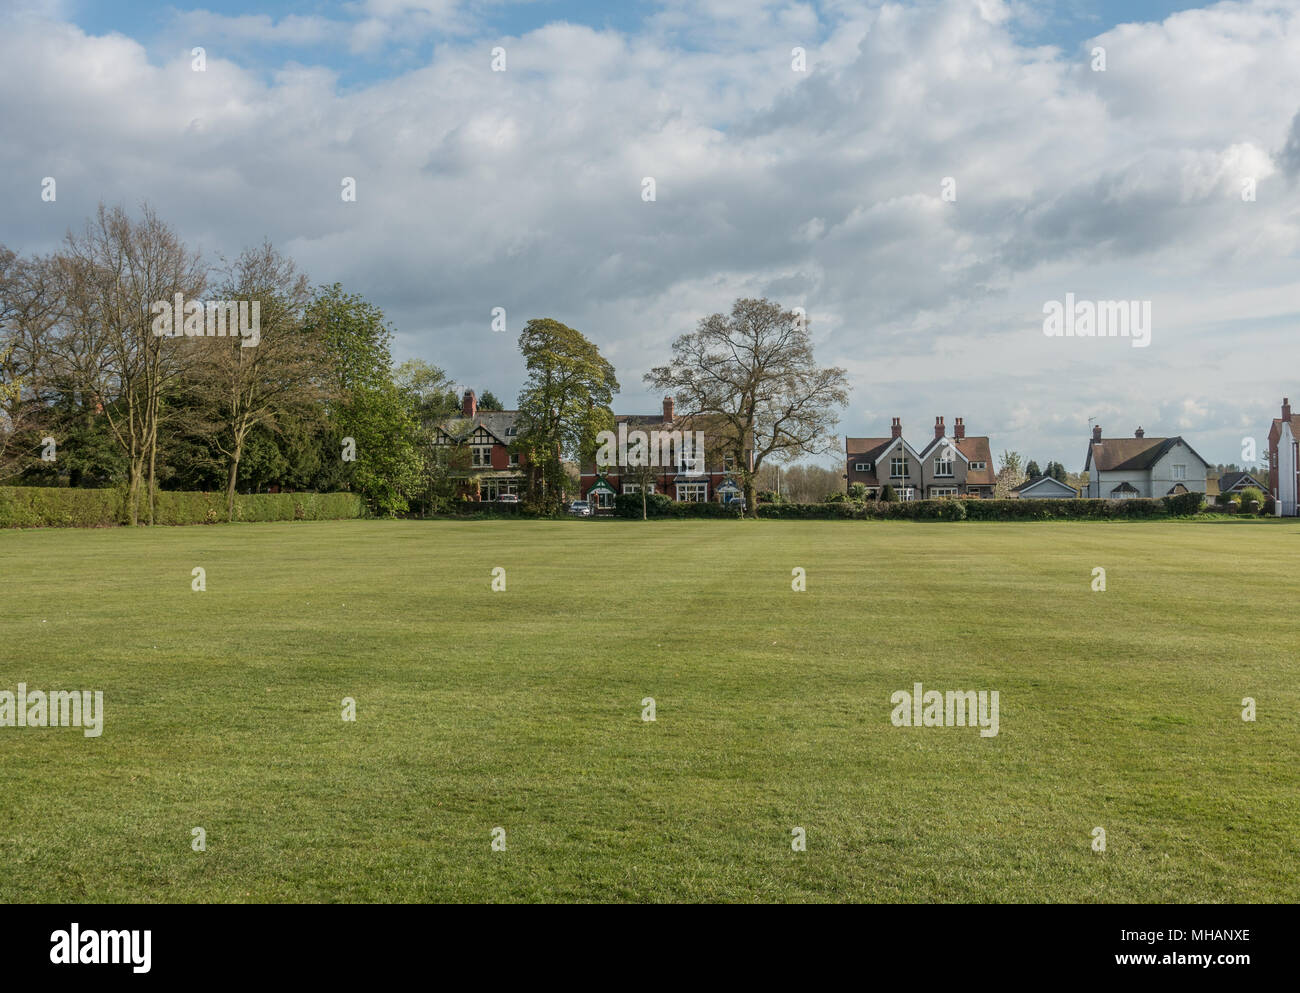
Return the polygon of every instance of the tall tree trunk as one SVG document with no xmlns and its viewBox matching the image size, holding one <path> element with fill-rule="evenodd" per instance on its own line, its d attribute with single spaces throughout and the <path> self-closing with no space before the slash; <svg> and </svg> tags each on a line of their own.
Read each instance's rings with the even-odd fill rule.
<svg viewBox="0 0 1300 993">
<path fill-rule="evenodd" d="M 233 522 L 234 503 L 236 488 L 238 467 L 242 448 L 242 439 L 235 444 L 229 463 L 227 493 L 227 503 L 228 521 Z"/>
</svg>

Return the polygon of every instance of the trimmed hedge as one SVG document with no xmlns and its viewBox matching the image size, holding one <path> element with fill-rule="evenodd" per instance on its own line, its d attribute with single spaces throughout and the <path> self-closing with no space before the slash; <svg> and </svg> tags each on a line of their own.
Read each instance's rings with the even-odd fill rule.
<svg viewBox="0 0 1300 993">
<path fill-rule="evenodd" d="M 0 487 L 0 527 L 98 527 L 128 524 L 126 492 L 122 489 L 90 489 L 43 487 Z M 350 519 L 365 516 L 361 497 L 354 493 L 295 493 L 235 495 L 235 520 L 246 522 Z M 186 525 L 224 522 L 226 518 L 226 496 L 222 493 L 159 491 L 155 498 L 155 523 L 161 525 Z"/>
<path fill-rule="evenodd" d="M 1194 513 L 1194 510 L 1171 510 L 1171 503 L 1180 508 L 1191 505 L 1194 499 L 1199 509 L 1199 494 L 1188 494 L 1184 497 L 1112 501 L 1080 499 L 926 500 L 902 502 L 870 501 L 864 503 L 844 502 L 813 504 L 759 505 L 759 517 L 776 519 L 883 519 L 960 521 L 966 519 L 988 521 L 1033 520 L 1127 519 L 1167 516 L 1171 513 Z"/>
<path fill-rule="evenodd" d="M 741 515 L 738 507 L 724 505 L 714 502 L 701 503 L 675 502 L 662 493 L 647 494 L 645 512 L 648 518 L 737 518 Z M 642 518 L 642 498 L 639 493 L 615 495 L 614 511 L 617 516 L 638 519 Z M 767 509 L 789 505 L 761 505 Z"/>
</svg>

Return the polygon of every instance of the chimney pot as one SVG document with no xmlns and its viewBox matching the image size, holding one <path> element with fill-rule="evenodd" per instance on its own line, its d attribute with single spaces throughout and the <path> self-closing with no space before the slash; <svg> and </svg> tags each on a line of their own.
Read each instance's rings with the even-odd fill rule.
<svg viewBox="0 0 1300 993">
<path fill-rule="evenodd" d="M 1102 428 L 1099 424 L 1093 427 L 1092 440 L 1094 444 L 1102 442 Z"/>
<path fill-rule="evenodd" d="M 475 417 L 477 412 L 477 400 L 475 392 L 472 390 L 466 390 L 463 396 L 463 404 L 462 408 L 464 416 L 471 419 Z"/>
<path fill-rule="evenodd" d="M 962 417 L 955 418 L 954 430 L 955 440 L 963 440 L 965 437 L 965 430 L 964 421 Z"/>
<path fill-rule="evenodd" d="M 1289 398 L 1284 397 L 1282 403 L 1281 414 L 1282 420 L 1287 421 L 1291 420 L 1291 408 L 1289 402 Z"/>
<path fill-rule="evenodd" d="M 942 416 L 937 416 L 935 424 L 935 438 L 938 439 L 943 437 L 945 433 L 944 420 Z"/>
<path fill-rule="evenodd" d="M 894 439 L 901 437 L 901 421 L 899 417 L 895 417 L 892 419 L 891 432 L 891 437 Z"/>
<path fill-rule="evenodd" d="M 1138 439 L 1144 438 L 1144 430 L 1140 425 L 1135 431 L 1134 437 Z"/>
<path fill-rule="evenodd" d="M 664 398 L 663 403 L 663 417 L 665 422 L 671 423 L 674 419 L 674 398 L 670 396 Z"/>
</svg>

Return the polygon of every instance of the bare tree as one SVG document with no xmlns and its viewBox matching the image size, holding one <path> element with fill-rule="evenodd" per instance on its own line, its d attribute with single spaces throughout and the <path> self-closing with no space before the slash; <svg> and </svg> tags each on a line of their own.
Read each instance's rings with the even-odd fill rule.
<svg viewBox="0 0 1300 993">
<path fill-rule="evenodd" d="M 152 333 L 154 303 L 172 303 L 177 293 L 190 302 L 201 298 L 206 276 L 199 260 L 146 204 L 137 223 L 120 207 L 106 208 L 103 204 L 81 234 L 69 233 L 60 261 L 65 306 L 59 352 L 66 369 L 107 418 L 110 432 L 127 457 L 130 523 L 139 524 L 141 490 L 148 485 L 147 513 L 150 524 L 154 519 L 154 495 L 160 413 L 164 389 L 182 374 L 188 357 L 182 340 Z"/>
<path fill-rule="evenodd" d="M 228 519 L 234 520 L 234 502 L 241 459 L 249 435 L 258 426 L 278 430 L 278 418 L 284 413 L 308 410 L 328 397 L 324 340 L 304 329 L 304 316 L 311 294 L 307 277 L 297 270 L 292 260 L 279 253 L 268 243 L 244 251 L 235 262 L 227 266 L 216 294 L 225 302 L 257 303 L 260 320 L 258 335 L 206 337 L 193 342 L 202 356 L 195 377 L 200 409 L 206 416 L 205 433 L 212 448 L 220 454 L 226 471 Z"/>
<path fill-rule="evenodd" d="M 29 443 L 38 439 L 51 421 L 48 390 L 53 378 L 50 350 L 51 335 L 59 314 L 59 298 L 50 260 L 45 258 L 24 259 L 0 245 L 0 482 L 17 475 L 35 458 Z"/>
<path fill-rule="evenodd" d="M 662 392 L 671 392 L 690 415 L 713 415 L 710 421 L 721 426 L 723 438 L 709 438 L 709 448 L 719 448 L 733 456 L 737 474 L 741 475 L 748 515 L 757 516 L 754 478 L 767 459 L 783 463 L 800 455 L 821 455 L 839 446 L 833 431 L 839 419 L 834 409 L 848 404 L 846 371 L 837 367 L 817 368 L 804 316 L 765 299 L 738 299 L 729 315 L 717 313 L 701 320 L 696 331 L 675 339 L 671 364 L 652 369 L 643 379 Z"/>
</svg>

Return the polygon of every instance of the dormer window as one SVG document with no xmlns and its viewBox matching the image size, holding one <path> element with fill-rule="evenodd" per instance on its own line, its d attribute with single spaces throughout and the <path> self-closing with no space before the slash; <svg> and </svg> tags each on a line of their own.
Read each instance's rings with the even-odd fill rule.
<svg viewBox="0 0 1300 993">
<path fill-rule="evenodd" d="M 506 436 L 511 437 L 517 435 L 517 426 L 511 425 L 506 428 L 505 432 Z"/>
<path fill-rule="evenodd" d="M 856 472 L 870 472 L 873 464 L 869 461 L 864 461 L 862 462 L 856 462 L 854 468 Z"/>
</svg>

